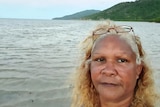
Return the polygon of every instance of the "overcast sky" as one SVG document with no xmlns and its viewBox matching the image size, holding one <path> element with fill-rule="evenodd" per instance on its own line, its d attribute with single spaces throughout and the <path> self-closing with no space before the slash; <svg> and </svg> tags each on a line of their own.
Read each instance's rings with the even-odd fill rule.
<svg viewBox="0 0 160 107">
<path fill-rule="evenodd" d="M 85 10 L 94 9 L 99 10 L 103 10 L 108 8 L 112 6 L 121 2 L 132 1 L 136 1 L 134 0 L 0 0 L 0 18 L 17 18 L 42 19 L 51 19 L 57 17 L 61 17 L 65 15 L 68 15 Z"/>
</svg>

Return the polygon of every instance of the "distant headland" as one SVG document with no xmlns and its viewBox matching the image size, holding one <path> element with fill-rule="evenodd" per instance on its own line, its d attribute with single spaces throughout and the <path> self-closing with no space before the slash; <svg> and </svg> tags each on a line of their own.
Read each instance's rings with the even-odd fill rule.
<svg viewBox="0 0 160 107">
<path fill-rule="evenodd" d="M 53 20 L 98 20 L 109 19 L 119 21 L 144 21 L 155 22 L 159 22 L 160 24 L 160 0 L 137 0 L 134 2 L 123 2 L 115 5 L 110 8 L 106 9 L 102 11 L 98 10 L 87 10 L 75 13 L 71 15 L 69 15 L 62 17 L 57 18 L 53 18 Z"/>
</svg>

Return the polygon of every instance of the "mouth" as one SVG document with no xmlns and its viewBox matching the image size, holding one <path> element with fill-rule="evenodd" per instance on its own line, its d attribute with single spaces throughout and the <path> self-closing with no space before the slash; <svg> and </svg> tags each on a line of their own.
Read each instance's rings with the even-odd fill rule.
<svg viewBox="0 0 160 107">
<path fill-rule="evenodd" d="M 109 83 L 104 82 L 100 83 L 100 84 L 107 87 L 114 87 L 119 85 L 115 83 Z"/>
</svg>

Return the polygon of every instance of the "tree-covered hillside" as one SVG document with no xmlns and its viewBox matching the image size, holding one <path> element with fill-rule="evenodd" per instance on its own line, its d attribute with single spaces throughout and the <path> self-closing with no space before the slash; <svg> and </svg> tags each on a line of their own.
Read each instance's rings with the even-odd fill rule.
<svg viewBox="0 0 160 107">
<path fill-rule="evenodd" d="M 100 12 L 83 18 L 84 19 L 91 19 L 96 20 L 103 19 L 120 20 L 118 21 L 124 20 L 131 21 L 129 20 L 134 21 L 153 21 L 160 22 L 160 0 L 137 0 L 134 2 L 124 2 L 116 5 L 110 8 Z"/>
<path fill-rule="evenodd" d="M 52 19 L 55 20 L 70 20 L 81 19 L 83 17 L 94 14 L 100 12 L 100 10 L 87 10 L 79 12 L 78 12 L 71 15 L 67 15 L 62 17 L 54 18 Z"/>
</svg>

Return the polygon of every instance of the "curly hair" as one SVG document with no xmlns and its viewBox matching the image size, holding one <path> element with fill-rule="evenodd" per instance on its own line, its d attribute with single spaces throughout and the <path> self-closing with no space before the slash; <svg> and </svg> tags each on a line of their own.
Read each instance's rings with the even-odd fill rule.
<svg viewBox="0 0 160 107">
<path fill-rule="evenodd" d="M 89 35 L 82 43 L 82 51 L 81 62 L 79 66 L 77 67 L 74 78 L 73 83 L 72 103 L 71 107 L 100 107 L 100 102 L 98 94 L 95 89 L 94 87 L 91 79 L 90 66 L 89 60 L 91 55 L 92 49 L 94 44 L 92 35 Z M 153 71 L 151 67 L 146 59 L 146 55 L 142 47 L 141 42 L 139 37 L 134 35 L 135 39 L 135 43 L 137 44 L 138 52 L 140 56 L 140 58 L 142 58 L 141 62 L 143 66 L 141 73 L 138 80 L 137 81 L 134 91 L 134 97 L 131 103 L 131 107 L 155 107 L 155 104 L 158 96 L 157 96 L 154 84 L 153 75 Z M 98 27 L 96 30 L 102 28 L 108 29 L 109 28 L 114 27 L 112 26 L 116 27 L 116 25 L 112 25 L 110 21 L 109 20 L 109 24 L 103 24 L 99 26 Z M 97 36 L 96 40 L 98 38 Z"/>
</svg>

